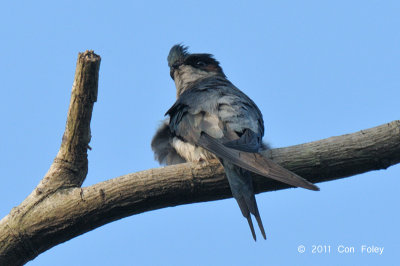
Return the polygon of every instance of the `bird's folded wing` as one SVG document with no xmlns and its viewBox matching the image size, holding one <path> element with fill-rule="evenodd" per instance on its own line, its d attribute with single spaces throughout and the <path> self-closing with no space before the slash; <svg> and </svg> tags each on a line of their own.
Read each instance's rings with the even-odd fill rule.
<svg viewBox="0 0 400 266">
<path fill-rule="evenodd" d="M 241 151 L 253 153 L 258 152 L 261 147 L 262 140 L 261 142 L 262 135 L 254 133 L 251 129 L 246 129 L 240 138 L 228 141 L 223 143 L 223 145 L 229 148 L 230 148 Z"/>
<path fill-rule="evenodd" d="M 316 191 L 320 190 L 317 186 L 311 183 L 294 173 L 282 167 L 271 160 L 264 157 L 257 153 L 250 153 L 226 147 L 223 143 L 203 132 L 196 143 L 219 157 L 230 161 L 234 164 L 249 171 L 296 187 L 300 187 Z"/>
</svg>

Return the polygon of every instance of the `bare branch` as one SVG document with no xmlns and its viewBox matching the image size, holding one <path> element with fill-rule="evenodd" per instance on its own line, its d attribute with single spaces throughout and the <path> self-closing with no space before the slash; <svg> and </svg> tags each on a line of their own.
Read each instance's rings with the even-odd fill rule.
<svg viewBox="0 0 400 266">
<path fill-rule="evenodd" d="M 90 126 L 94 102 L 97 102 L 98 86 L 98 75 L 101 58 L 92 51 L 87 51 L 78 55 L 78 58 L 72 90 L 65 131 L 62 140 L 61 146 L 57 155 L 49 171 L 35 191 L 42 194 L 44 190 L 49 191 L 53 191 L 59 188 L 68 187 L 77 187 L 81 185 L 86 177 L 88 169 L 87 151 L 91 137 Z"/>
<path fill-rule="evenodd" d="M 54 194 L 61 193 L 65 188 L 80 187 L 86 176 L 88 168 L 87 151 L 88 146 L 91 137 L 90 132 L 90 124 L 94 102 L 97 100 L 98 80 L 98 75 L 101 58 L 92 51 L 87 51 L 83 53 L 79 53 L 78 58 L 65 131 L 60 149 L 55 159 L 47 173 L 34 190 L 18 207 L 12 209 L 10 213 L 0 221 L 0 265 L 9 265 L 22 264 L 35 257 L 43 251 L 39 243 L 35 242 L 29 232 L 32 224 L 43 222 L 42 216 L 35 216 L 38 210 L 41 211 L 47 207 L 43 203 Z M 67 210 L 56 210 L 60 214 Z"/>
</svg>

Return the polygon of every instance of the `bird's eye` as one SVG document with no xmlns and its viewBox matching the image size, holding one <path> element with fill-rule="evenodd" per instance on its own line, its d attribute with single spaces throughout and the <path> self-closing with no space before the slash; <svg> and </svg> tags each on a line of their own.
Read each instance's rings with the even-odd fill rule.
<svg viewBox="0 0 400 266">
<path fill-rule="evenodd" d="M 198 61 L 197 60 L 196 65 L 202 67 L 206 66 L 206 63 L 203 61 Z"/>
</svg>

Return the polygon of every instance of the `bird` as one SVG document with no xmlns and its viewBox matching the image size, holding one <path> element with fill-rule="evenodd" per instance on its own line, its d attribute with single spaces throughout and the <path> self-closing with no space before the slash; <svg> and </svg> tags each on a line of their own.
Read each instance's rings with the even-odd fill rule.
<svg viewBox="0 0 400 266">
<path fill-rule="evenodd" d="M 165 165 L 177 164 L 187 162 L 195 162 L 200 163 L 215 159 L 219 160 L 225 171 L 232 194 L 238 204 L 242 214 L 247 219 L 254 241 L 256 237 L 251 215 L 255 217 L 264 240 L 266 236 L 255 197 L 252 178 L 253 173 L 291 185 L 317 191 L 318 187 L 294 173 L 282 167 L 273 161 L 262 156 L 260 152 L 268 148 L 262 140 L 264 133 L 264 120 L 261 112 L 253 100 L 231 83 L 224 73 L 219 63 L 212 54 L 204 53 L 189 53 L 188 47 L 181 44 L 175 44 L 170 50 L 167 59 L 171 77 L 175 83 L 176 89 L 176 101 L 165 114 L 166 118 L 159 127 L 152 140 L 151 145 L 156 160 Z"/>
</svg>

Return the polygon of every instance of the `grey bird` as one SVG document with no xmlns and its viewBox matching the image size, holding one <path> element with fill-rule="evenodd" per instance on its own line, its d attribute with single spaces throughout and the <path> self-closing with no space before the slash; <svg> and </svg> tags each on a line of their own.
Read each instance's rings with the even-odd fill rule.
<svg viewBox="0 0 400 266">
<path fill-rule="evenodd" d="M 265 240 L 266 236 L 254 194 L 251 172 L 294 186 L 314 190 L 320 190 L 317 186 L 259 154 L 264 147 L 262 140 L 264 133 L 264 124 L 262 115 L 256 104 L 246 95 L 232 84 L 226 77 L 218 61 L 210 54 L 190 54 L 187 47 L 180 45 L 174 45 L 171 49 L 167 58 L 171 77 L 175 82 L 177 100 L 165 114 L 169 116 L 158 129 L 151 143 L 156 159 L 162 164 L 168 165 L 186 162 L 201 162 L 217 158 L 223 166 L 233 195 L 237 202 L 243 215 L 247 219 L 254 241 L 256 237 L 250 213 L 254 215 Z"/>
</svg>

